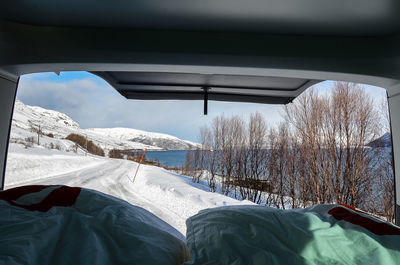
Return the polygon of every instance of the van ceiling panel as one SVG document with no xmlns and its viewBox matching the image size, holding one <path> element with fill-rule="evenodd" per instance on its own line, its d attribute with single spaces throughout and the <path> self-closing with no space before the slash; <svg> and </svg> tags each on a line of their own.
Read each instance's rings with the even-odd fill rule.
<svg viewBox="0 0 400 265">
<path fill-rule="evenodd" d="M 183 73 L 161 72 L 122 72 L 116 71 L 108 72 L 92 72 L 105 80 L 121 94 L 128 99 L 134 99 L 157 100 L 168 99 L 201 100 L 207 94 L 208 100 L 226 101 L 247 102 L 277 104 L 285 104 L 290 102 L 307 88 L 320 81 L 300 78 L 294 78 L 244 75 Z"/>
<path fill-rule="evenodd" d="M 0 10 L 0 18 L 21 23 L 45 26 L 88 27 L 154 29 L 208 31 L 254 32 L 286 34 L 295 34 L 369 36 L 400 33 L 399 23 L 400 17 L 398 13 L 400 5 L 400 0 L 290 0 L 189 0 L 185 1 L 175 0 L 117 0 L 109 1 L 87 0 L 82 1 L 60 0 L 56 1 L 52 0 L 13 0 L 6 3 Z"/>
</svg>

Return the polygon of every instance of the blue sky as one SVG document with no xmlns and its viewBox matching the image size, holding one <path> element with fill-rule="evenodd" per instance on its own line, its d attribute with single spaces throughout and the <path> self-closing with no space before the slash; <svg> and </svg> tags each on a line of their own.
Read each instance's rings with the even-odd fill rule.
<svg viewBox="0 0 400 265">
<path fill-rule="evenodd" d="M 82 128 L 96 128 L 125 127 L 170 134 L 186 140 L 198 141 L 199 128 L 208 123 L 215 117 L 221 114 L 230 115 L 239 115 L 247 118 L 251 112 L 258 111 L 264 115 L 270 126 L 276 126 L 282 119 L 283 105 L 272 105 L 248 103 L 234 103 L 209 101 L 209 115 L 203 116 L 203 101 L 149 101 L 127 100 L 102 79 L 87 72 L 63 72 L 58 75 L 54 73 L 45 73 L 25 75 L 21 77 L 17 95 L 18 99 L 27 104 L 63 112 L 79 123 Z M 366 92 L 379 104 L 385 96 L 385 89 L 365 85 Z M 320 92 L 327 93 L 332 85 L 332 81 L 326 81 L 315 86 Z"/>
</svg>

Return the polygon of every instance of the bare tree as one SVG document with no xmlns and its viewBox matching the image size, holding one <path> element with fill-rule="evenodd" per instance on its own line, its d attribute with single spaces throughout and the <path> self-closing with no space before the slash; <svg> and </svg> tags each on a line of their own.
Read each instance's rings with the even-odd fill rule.
<svg viewBox="0 0 400 265">
<path fill-rule="evenodd" d="M 216 176 L 218 165 L 217 167 L 218 151 L 218 146 L 217 141 L 213 135 L 212 131 L 206 126 L 200 129 L 200 136 L 202 147 L 203 154 L 204 158 L 204 162 L 203 164 L 204 168 L 207 172 L 207 180 L 210 191 L 215 192 L 216 190 Z"/>
<path fill-rule="evenodd" d="M 247 123 L 243 118 L 235 116 L 231 117 L 220 116 L 215 118 L 210 125 L 202 128 L 200 134 L 203 149 L 192 153 L 188 160 L 197 173 L 205 174 L 211 191 L 217 191 L 217 184 L 221 183 L 221 193 L 239 198 L 280 208 L 306 207 L 313 204 L 328 203 L 348 204 L 384 216 L 389 220 L 393 220 L 393 202 L 394 198 L 391 153 L 386 149 L 373 149 L 365 146 L 380 133 L 380 128 L 388 128 L 387 105 L 381 114 L 376 110 L 373 100 L 365 93 L 360 85 L 343 82 L 334 82 L 330 93 L 319 94 L 313 89 L 308 90 L 296 99 L 293 103 L 286 106 L 284 115 L 285 121 L 276 128 L 267 129 L 266 121 L 260 113 L 251 114 Z"/>
<path fill-rule="evenodd" d="M 312 203 L 323 203 L 330 202 L 343 203 L 355 206 L 359 206 L 366 197 L 370 178 L 371 158 L 371 153 L 365 146 L 370 140 L 376 137 L 378 116 L 371 99 L 365 93 L 359 85 L 343 82 L 334 82 L 330 97 L 318 95 L 313 89 L 304 94 L 294 103 L 286 107 L 286 119 L 293 126 L 295 133 L 299 135 L 302 155 L 309 177 L 305 176 L 304 181 L 309 180 L 312 186 L 306 190 L 313 193 Z"/>
<path fill-rule="evenodd" d="M 248 126 L 248 142 L 249 162 L 250 172 L 249 176 L 252 182 L 253 190 L 252 188 L 252 193 L 249 199 L 254 202 L 259 203 L 261 199 L 263 188 L 264 190 L 262 179 L 263 181 L 266 168 L 266 149 L 267 127 L 265 120 L 259 112 L 254 113 L 256 114 L 251 114 Z"/>
<path fill-rule="evenodd" d="M 311 186 L 304 189 L 312 193 L 311 199 L 313 203 L 323 203 L 323 195 L 326 185 L 326 181 L 322 178 L 321 170 L 326 168 L 319 163 L 324 162 L 322 149 L 323 138 L 321 133 L 323 128 L 322 124 L 324 107 L 325 103 L 322 97 L 312 89 L 302 95 L 292 104 L 285 107 L 286 121 L 293 126 L 294 133 L 299 136 L 301 157 L 307 169 L 304 173 L 306 174 L 303 180 Z"/>
</svg>

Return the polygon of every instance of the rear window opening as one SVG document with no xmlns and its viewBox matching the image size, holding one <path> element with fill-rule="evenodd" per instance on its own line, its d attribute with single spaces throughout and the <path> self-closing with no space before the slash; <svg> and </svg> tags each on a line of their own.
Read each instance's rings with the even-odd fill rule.
<svg viewBox="0 0 400 265">
<path fill-rule="evenodd" d="M 330 81 L 316 84 L 302 93 L 293 103 L 282 105 L 209 101 L 209 115 L 202 115 L 203 100 L 178 101 L 174 100 L 141 101 L 125 99 L 101 78 L 86 72 L 64 72 L 59 75 L 48 73 L 25 75 L 20 80 L 11 131 L 5 185 L 6 189 L 27 184 L 60 184 L 92 188 L 123 199 L 147 209 L 185 234 L 185 219 L 202 209 L 221 205 L 256 204 L 284 209 L 301 208 L 323 203 L 335 203 L 353 206 L 391 222 L 394 218 L 393 202 L 394 198 L 391 139 L 385 89 L 365 85 Z"/>
</svg>

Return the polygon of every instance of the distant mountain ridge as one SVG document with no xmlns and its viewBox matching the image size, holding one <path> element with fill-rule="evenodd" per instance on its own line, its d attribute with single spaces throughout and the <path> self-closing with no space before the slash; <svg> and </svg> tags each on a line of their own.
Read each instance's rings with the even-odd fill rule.
<svg viewBox="0 0 400 265">
<path fill-rule="evenodd" d="M 118 127 L 116 128 L 96 128 L 86 129 L 86 131 L 101 135 L 108 137 L 117 138 L 126 141 L 136 142 L 151 146 L 154 146 L 169 150 L 184 150 L 194 148 L 200 145 L 190 141 L 180 139 L 176 137 L 167 134 L 151 132 L 140 130 L 128 128 L 122 128 Z"/>
<path fill-rule="evenodd" d="M 80 128 L 79 124 L 63 113 L 57 111 L 45 109 L 40 107 L 26 105 L 17 99 L 15 104 L 11 134 L 11 140 L 15 142 L 24 140 L 28 137 L 33 137 L 39 128 L 43 133 L 44 137 L 51 134 L 56 139 L 62 139 L 71 133 L 75 133 L 83 135 L 107 151 L 114 148 L 119 149 L 137 149 L 160 150 L 184 150 L 200 146 L 199 144 L 189 141 L 183 140 L 171 135 L 127 128 L 100 128 L 84 129 Z"/>
<path fill-rule="evenodd" d="M 387 132 L 388 133 L 386 133 L 380 137 L 374 140 L 367 144 L 367 146 L 372 147 L 391 147 L 392 145 L 391 134 Z"/>
</svg>

